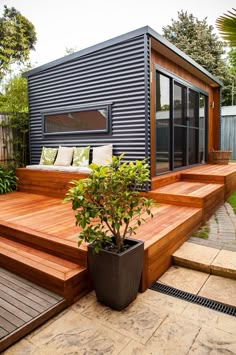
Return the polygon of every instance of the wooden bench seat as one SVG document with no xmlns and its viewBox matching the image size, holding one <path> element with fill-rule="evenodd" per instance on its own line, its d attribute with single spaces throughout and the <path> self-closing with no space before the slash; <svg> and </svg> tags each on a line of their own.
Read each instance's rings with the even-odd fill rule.
<svg viewBox="0 0 236 355">
<path fill-rule="evenodd" d="M 16 171 L 16 175 L 18 179 L 17 183 L 17 187 L 18 191 L 39 194 L 54 197 L 64 198 L 66 193 L 70 186 L 70 182 L 73 180 L 77 180 L 85 178 L 90 174 L 86 173 L 70 172 L 64 171 L 36 170 L 24 168 L 17 168 Z"/>
</svg>

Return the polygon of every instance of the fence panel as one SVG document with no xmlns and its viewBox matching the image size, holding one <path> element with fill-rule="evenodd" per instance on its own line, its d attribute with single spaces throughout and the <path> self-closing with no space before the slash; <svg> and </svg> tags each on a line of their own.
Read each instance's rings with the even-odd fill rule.
<svg viewBox="0 0 236 355">
<path fill-rule="evenodd" d="M 27 114 L 21 113 L 16 113 L 12 114 L 6 113 L 0 113 L 0 163 L 12 162 L 17 166 L 25 166 L 28 162 L 28 118 Z"/>
</svg>

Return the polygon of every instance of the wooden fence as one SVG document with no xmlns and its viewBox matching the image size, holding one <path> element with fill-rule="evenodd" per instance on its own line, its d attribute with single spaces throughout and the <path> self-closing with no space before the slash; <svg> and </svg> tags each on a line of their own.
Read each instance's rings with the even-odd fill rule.
<svg viewBox="0 0 236 355">
<path fill-rule="evenodd" d="M 28 119 L 27 114 L 23 113 L 0 113 L 0 163 L 13 163 L 17 166 L 24 166 L 28 163 Z"/>
</svg>

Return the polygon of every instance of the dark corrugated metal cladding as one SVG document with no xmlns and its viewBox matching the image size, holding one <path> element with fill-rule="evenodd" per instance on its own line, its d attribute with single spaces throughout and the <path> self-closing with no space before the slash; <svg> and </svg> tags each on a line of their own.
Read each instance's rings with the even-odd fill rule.
<svg viewBox="0 0 236 355">
<path fill-rule="evenodd" d="M 28 77 L 30 117 L 30 141 L 31 163 L 36 165 L 39 161 L 42 146 L 83 146 L 88 145 L 92 147 L 112 143 L 114 147 L 114 154 L 118 155 L 124 152 L 126 160 L 142 159 L 150 154 L 149 101 L 149 55 L 147 34 L 136 37 L 64 63 L 58 65 L 32 75 Z M 59 135 L 51 136 L 43 136 L 42 112 L 46 110 L 56 110 L 65 107 L 76 107 L 81 105 L 101 103 L 111 101 L 111 125 L 109 133 Z"/>
</svg>

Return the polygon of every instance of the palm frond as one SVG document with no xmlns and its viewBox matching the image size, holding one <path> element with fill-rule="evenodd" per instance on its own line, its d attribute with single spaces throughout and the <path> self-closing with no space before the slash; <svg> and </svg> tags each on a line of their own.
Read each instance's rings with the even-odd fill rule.
<svg viewBox="0 0 236 355">
<path fill-rule="evenodd" d="M 236 46 L 236 9 L 233 8 L 232 11 L 228 11 L 228 13 L 224 14 L 217 19 L 216 22 L 216 26 L 219 31 L 220 37 L 221 35 L 223 39 L 231 43 L 229 44 L 234 47 Z"/>
</svg>

